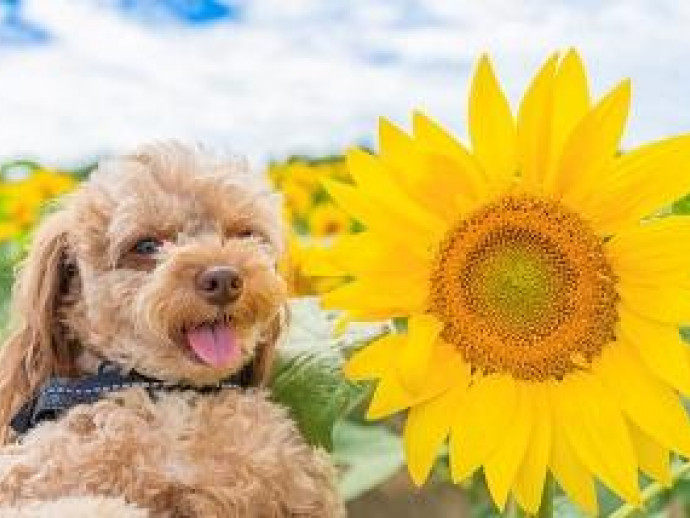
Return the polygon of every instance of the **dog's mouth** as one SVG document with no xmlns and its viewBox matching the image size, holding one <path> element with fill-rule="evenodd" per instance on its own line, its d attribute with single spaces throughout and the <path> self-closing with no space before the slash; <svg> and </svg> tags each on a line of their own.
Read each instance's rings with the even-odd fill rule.
<svg viewBox="0 0 690 518">
<path fill-rule="evenodd" d="M 214 368 L 225 368 L 236 363 L 240 360 L 242 353 L 239 339 L 236 332 L 231 325 L 230 317 L 224 318 L 187 327 L 183 329 L 183 334 L 189 349 L 193 354 L 195 360 Z"/>
</svg>

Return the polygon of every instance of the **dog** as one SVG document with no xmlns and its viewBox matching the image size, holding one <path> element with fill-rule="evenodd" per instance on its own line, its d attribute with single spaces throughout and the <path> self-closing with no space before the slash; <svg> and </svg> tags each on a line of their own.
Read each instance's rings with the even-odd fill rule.
<svg viewBox="0 0 690 518">
<path fill-rule="evenodd" d="M 5 445 L 0 448 L 0 510 L 0 516 L 264 517 L 339 517 L 345 514 L 335 484 L 335 472 L 325 453 L 306 444 L 285 409 L 270 401 L 264 388 L 276 346 L 287 325 L 286 286 L 275 268 L 282 251 L 278 197 L 240 160 L 227 159 L 195 146 L 164 142 L 146 145 L 125 156 L 102 161 L 86 181 L 46 218 L 38 229 L 13 292 L 14 327 L 0 353 L 0 428 Z"/>
</svg>

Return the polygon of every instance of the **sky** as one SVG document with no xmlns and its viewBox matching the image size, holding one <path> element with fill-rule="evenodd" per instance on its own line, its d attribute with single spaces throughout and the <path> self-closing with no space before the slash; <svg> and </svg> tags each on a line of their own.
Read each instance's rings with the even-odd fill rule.
<svg viewBox="0 0 690 518">
<path fill-rule="evenodd" d="M 294 154 L 332 154 L 358 144 L 374 145 L 378 116 L 384 116 L 409 128 L 411 110 L 422 109 L 464 139 L 467 83 L 479 54 L 488 52 L 514 106 L 536 68 L 552 51 L 576 46 L 588 66 L 593 91 L 599 96 L 625 76 L 633 79 L 633 107 L 624 146 L 690 130 L 690 2 L 663 0 L 566 1 L 562 0 L 349 0 L 41 0 L 0 0 L 0 158 L 32 157 L 57 166 L 79 164 L 101 155 L 123 152 L 146 140 L 172 138 L 204 143 L 244 155 L 255 165 Z"/>
</svg>

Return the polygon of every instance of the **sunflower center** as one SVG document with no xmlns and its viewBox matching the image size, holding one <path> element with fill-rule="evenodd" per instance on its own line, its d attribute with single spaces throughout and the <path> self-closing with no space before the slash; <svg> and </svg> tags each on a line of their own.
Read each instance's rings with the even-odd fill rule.
<svg viewBox="0 0 690 518">
<path fill-rule="evenodd" d="M 571 272 L 558 268 L 558 258 L 547 242 L 542 242 L 540 247 L 534 245 L 540 241 L 539 236 L 505 230 L 489 237 L 483 246 L 473 252 L 473 259 L 467 266 L 462 276 L 463 287 L 471 296 L 470 301 L 478 314 L 503 321 L 505 326 L 518 330 L 526 331 L 544 324 L 545 317 L 552 314 L 558 301 L 557 292 L 567 288 L 567 283 L 572 277 Z"/>
<path fill-rule="evenodd" d="M 467 361 L 476 369 L 486 372 L 504 372 L 520 379 L 562 378 L 565 374 L 591 361 L 614 336 L 617 296 L 613 271 L 605 255 L 602 239 L 594 234 L 584 220 L 556 202 L 525 196 L 510 196 L 485 206 L 460 222 L 450 230 L 439 248 L 431 279 L 431 309 L 444 323 L 443 338 L 459 348 Z"/>
</svg>

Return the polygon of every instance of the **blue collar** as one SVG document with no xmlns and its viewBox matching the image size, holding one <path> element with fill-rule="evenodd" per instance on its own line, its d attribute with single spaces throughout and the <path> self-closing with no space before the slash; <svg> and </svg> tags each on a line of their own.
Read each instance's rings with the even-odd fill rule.
<svg viewBox="0 0 690 518">
<path fill-rule="evenodd" d="M 113 363 L 105 362 L 100 366 L 97 374 L 81 378 L 69 378 L 53 377 L 46 381 L 34 396 L 21 407 L 10 422 L 11 428 L 18 434 L 24 434 L 41 422 L 55 419 L 64 412 L 77 405 L 94 403 L 107 394 L 130 388 L 145 388 L 153 400 L 157 391 L 194 390 L 201 393 L 212 393 L 227 388 L 246 388 L 252 385 L 252 365 L 250 364 L 237 374 L 212 386 L 194 387 L 187 385 L 173 384 L 145 376 L 134 371 L 123 375 Z"/>
</svg>

